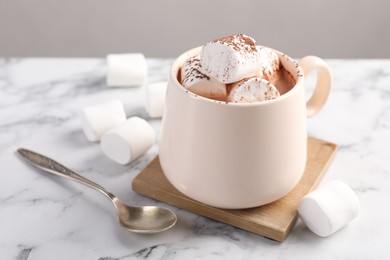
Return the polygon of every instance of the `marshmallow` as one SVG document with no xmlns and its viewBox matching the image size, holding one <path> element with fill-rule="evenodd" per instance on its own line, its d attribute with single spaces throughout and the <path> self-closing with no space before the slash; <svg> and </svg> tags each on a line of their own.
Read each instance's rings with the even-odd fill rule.
<svg viewBox="0 0 390 260">
<path fill-rule="evenodd" d="M 277 76 L 277 72 L 279 71 L 280 67 L 280 61 L 279 57 L 276 52 L 271 49 L 271 48 L 260 46 L 258 46 L 259 50 L 260 64 L 260 69 L 259 73 L 261 77 L 271 82 L 273 82 Z"/>
<path fill-rule="evenodd" d="M 82 128 L 85 135 L 89 141 L 99 141 L 104 133 L 122 123 L 126 121 L 126 115 L 121 101 L 117 100 L 113 100 L 103 104 L 87 107 L 80 112 L 80 116 Z"/>
<path fill-rule="evenodd" d="M 260 71 L 261 63 L 259 48 L 256 44 L 255 40 L 247 35 L 237 34 L 212 41 L 203 46 L 201 52 L 201 64 L 200 71 L 206 75 L 214 77 L 222 83 L 233 83 L 248 77 L 254 76 Z"/>
<path fill-rule="evenodd" d="M 181 69 L 181 84 L 188 90 L 196 94 L 207 98 L 225 100 L 227 95 L 227 92 L 225 84 L 221 83 L 217 80 L 211 76 L 206 75 L 200 71 L 201 67 L 199 54 L 195 56 L 191 57 L 185 61 Z"/>
<path fill-rule="evenodd" d="M 355 193 L 348 185 L 341 181 L 335 180 L 324 185 L 302 198 L 298 207 L 298 212 L 301 219 L 307 226 L 312 231 L 319 236 L 325 237 L 332 234 L 344 226 L 357 216 L 360 207 L 358 199 Z"/>
<path fill-rule="evenodd" d="M 155 118 L 162 117 L 164 111 L 165 103 L 165 99 L 167 87 L 167 83 L 168 82 L 164 81 L 162 82 L 152 83 L 147 85 L 146 88 L 147 93 L 146 94 L 146 109 L 148 113 L 151 118 Z"/>
<path fill-rule="evenodd" d="M 111 54 L 107 56 L 107 86 L 119 86 L 121 87 L 126 86 L 139 86 L 144 84 L 147 78 L 147 67 L 145 58 L 142 53 L 132 53 L 128 54 Z"/>
<path fill-rule="evenodd" d="M 228 98 L 228 102 L 240 103 L 245 102 L 254 102 L 274 99 L 280 96 L 279 92 L 273 84 L 264 79 L 258 78 L 248 78 L 250 79 L 245 79 L 237 83 L 232 84 L 230 92 Z"/>
<path fill-rule="evenodd" d="M 154 144 L 156 136 L 154 131 L 150 124 L 142 118 L 136 117 L 130 117 L 127 121 L 104 134 L 101 140 L 101 147 L 103 152 L 106 156 L 120 164 L 126 164 L 131 162 L 143 154 Z"/>
</svg>

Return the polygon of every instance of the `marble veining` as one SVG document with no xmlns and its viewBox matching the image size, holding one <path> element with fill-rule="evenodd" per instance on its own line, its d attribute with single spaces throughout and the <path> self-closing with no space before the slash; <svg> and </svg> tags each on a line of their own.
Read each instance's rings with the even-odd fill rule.
<svg viewBox="0 0 390 260">
<path fill-rule="evenodd" d="M 108 88 L 105 81 L 106 65 L 103 59 L 30 59 L 0 59 L 0 259 L 98 259 L 102 260 L 129 259 L 389 259 L 390 250 L 386 242 L 390 232 L 388 199 L 390 195 L 390 60 L 327 60 L 333 72 L 334 86 L 325 108 L 316 116 L 308 120 L 308 131 L 310 135 L 337 143 L 339 148 L 335 158 L 323 180 L 339 179 L 348 183 L 356 191 L 361 203 L 361 214 L 346 227 L 328 238 L 321 238 L 311 233 L 299 220 L 285 242 L 279 243 L 259 236 L 138 195 L 131 190 L 131 181 L 158 153 L 157 143 L 144 155 L 130 165 L 122 166 L 111 161 L 102 154 L 98 143 L 89 143 L 81 131 L 78 119 L 78 111 L 83 107 L 116 98 L 123 101 L 127 116 L 139 116 L 148 120 L 158 134 L 162 120 L 148 118 L 145 108 L 145 91 L 144 87 L 132 88 Z M 119 226 L 112 205 L 104 196 L 79 184 L 40 172 L 21 161 L 14 152 L 21 146 L 47 155 L 105 187 L 129 204 L 140 205 L 163 205 L 175 211 L 178 216 L 178 223 L 173 229 L 156 235 L 144 235 L 129 233 Z M 169 68 L 172 60 L 148 59 L 148 82 L 167 80 Z M 314 79 L 312 74 L 307 79 L 308 85 L 313 85 Z M 308 97 L 313 89 L 309 86 L 307 90 Z"/>
</svg>

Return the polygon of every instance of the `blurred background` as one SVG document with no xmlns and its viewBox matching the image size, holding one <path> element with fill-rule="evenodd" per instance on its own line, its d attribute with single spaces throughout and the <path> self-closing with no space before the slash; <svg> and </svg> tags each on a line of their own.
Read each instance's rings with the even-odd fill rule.
<svg viewBox="0 0 390 260">
<path fill-rule="evenodd" d="M 103 57 L 109 53 L 142 52 L 148 57 L 174 58 L 186 50 L 203 44 L 216 38 L 238 33 L 245 33 L 255 38 L 259 44 L 275 48 L 297 58 L 310 54 L 328 58 L 390 58 L 390 0 L 384 0 L 299 0 L 283 1 L 239 0 L 233 1 L 219 0 L 45 0 L 0 0 L 0 57 Z"/>
</svg>

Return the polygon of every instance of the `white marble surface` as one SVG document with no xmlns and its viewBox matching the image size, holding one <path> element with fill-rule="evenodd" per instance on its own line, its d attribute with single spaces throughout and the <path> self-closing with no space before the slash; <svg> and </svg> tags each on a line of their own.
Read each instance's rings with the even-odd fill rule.
<svg viewBox="0 0 390 260">
<path fill-rule="evenodd" d="M 130 165 L 121 166 L 103 156 L 98 144 L 88 142 L 81 131 L 77 115 L 78 110 L 87 105 L 100 103 L 112 98 L 119 98 L 124 102 L 128 116 L 137 115 L 146 118 L 144 88 L 108 88 L 105 83 L 105 63 L 103 59 L 0 59 L 0 259 L 171 259 L 389 259 L 390 209 L 389 205 L 390 189 L 390 60 L 328 60 L 334 74 L 334 86 L 328 104 L 319 115 L 309 121 L 309 134 L 339 144 L 340 148 L 323 181 L 338 179 L 345 181 L 356 191 L 361 203 L 361 214 L 346 227 L 328 238 L 321 238 L 311 233 L 299 220 L 285 242 L 279 243 L 245 231 L 169 206 L 178 214 L 178 223 L 173 229 L 156 235 L 141 235 L 129 233 L 118 226 L 112 205 L 104 196 L 79 184 L 42 173 L 20 161 L 14 153 L 18 147 L 30 148 L 54 158 L 85 176 L 101 184 L 128 203 L 138 205 L 162 205 L 160 203 L 136 194 L 131 190 L 131 181 L 152 159 L 158 152 L 157 144 L 141 158 Z M 149 60 L 149 82 L 166 79 L 171 60 Z M 160 120 L 149 120 L 155 129 L 159 132 Z"/>
</svg>

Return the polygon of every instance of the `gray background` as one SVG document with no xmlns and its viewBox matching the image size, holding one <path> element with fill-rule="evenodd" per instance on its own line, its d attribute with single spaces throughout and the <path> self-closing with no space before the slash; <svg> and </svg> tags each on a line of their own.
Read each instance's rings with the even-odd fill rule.
<svg viewBox="0 0 390 260">
<path fill-rule="evenodd" d="M 327 58 L 390 58 L 390 0 L 296 0 L 286 1 L 278 0 L 270 1 L 242 0 L 238 1 L 208 0 L 47 0 L 0 0 L 0 56 L 11 57 L 41 56 L 46 57 L 103 57 L 109 53 L 142 52 L 149 57 L 174 57 L 186 50 L 222 36 L 238 33 L 245 33 L 255 38 L 259 44 L 275 48 L 297 58 L 311 54 Z"/>
</svg>

